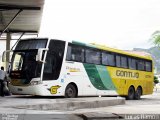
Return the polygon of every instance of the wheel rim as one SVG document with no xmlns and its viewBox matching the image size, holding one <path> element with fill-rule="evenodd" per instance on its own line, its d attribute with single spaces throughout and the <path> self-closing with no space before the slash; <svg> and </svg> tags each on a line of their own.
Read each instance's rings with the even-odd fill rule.
<svg viewBox="0 0 160 120">
<path fill-rule="evenodd" d="M 129 93 L 129 99 L 133 99 L 134 97 L 134 92 L 133 88 L 130 88 Z"/>
<path fill-rule="evenodd" d="M 140 99 L 140 97 L 142 93 L 140 88 L 138 88 L 136 94 L 136 99 Z"/>
<path fill-rule="evenodd" d="M 73 97 L 74 96 L 74 92 L 72 88 L 68 88 L 67 92 L 66 92 L 68 97 Z"/>
<path fill-rule="evenodd" d="M 140 90 L 138 90 L 137 93 L 138 97 L 141 95 Z"/>
<path fill-rule="evenodd" d="M 141 97 L 142 94 L 142 91 L 139 87 L 138 92 L 138 93 Z"/>
</svg>

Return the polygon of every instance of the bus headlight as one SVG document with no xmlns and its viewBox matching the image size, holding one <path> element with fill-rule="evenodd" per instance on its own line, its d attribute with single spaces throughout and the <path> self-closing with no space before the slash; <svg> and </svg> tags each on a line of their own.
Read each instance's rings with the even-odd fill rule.
<svg viewBox="0 0 160 120">
<path fill-rule="evenodd" d="M 32 85 L 36 85 L 41 84 L 41 81 L 31 81 L 30 84 Z"/>
</svg>

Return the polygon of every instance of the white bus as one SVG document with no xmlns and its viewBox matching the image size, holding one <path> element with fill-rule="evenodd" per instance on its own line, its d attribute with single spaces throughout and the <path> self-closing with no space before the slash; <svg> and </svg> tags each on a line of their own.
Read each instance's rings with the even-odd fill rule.
<svg viewBox="0 0 160 120">
<path fill-rule="evenodd" d="M 151 94 L 153 91 L 153 67 L 151 58 L 147 56 L 143 56 L 133 55 L 129 53 L 123 51 L 95 45 L 91 44 L 86 44 L 73 41 L 74 42 L 68 42 L 60 40 L 51 39 L 45 38 L 38 38 L 34 39 L 28 39 L 20 40 L 17 44 L 13 52 L 11 59 L 9 71 L 11 80 L 9 87 L 12 93 L 15 94 L 39 95 L 42 96 L 63 96 L 67 97 L 88 96 L 111 95 L 117 95 L 126 96 L 130 99 L 139 99 L 142 94 Z M 131 60 L 140 61 L 139 68 L 129 61 Z M 118 61 L 120 57 L 123 59 Z M 130 68 L 130 64 L 132 64 L 132 68 Z"/>
</svg>

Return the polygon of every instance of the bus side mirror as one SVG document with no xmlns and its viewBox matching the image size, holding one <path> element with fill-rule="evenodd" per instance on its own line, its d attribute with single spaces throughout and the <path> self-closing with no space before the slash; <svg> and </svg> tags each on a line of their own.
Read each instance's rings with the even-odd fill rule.
<svg viewBox="0 0 160 120">
<path fill-rule="evenodd" d="M 11 62 L 11 57 L 10 53 L 14 51 L 11 50 L 7 50 L 3 52 L 2 57 L 2 62 L 7 62 Z M 8 61 L 7 60 L 8 57 Z"/>
<path fill-rule="evenodd" d="M 43 57 L 44 59 L 45 52 L 49 50 L 45 48 L 41 48 L 37 50 L 39 51 L 38 52 L 36 56 L 36 61 L 43 62 L 44 62 Z"/>
</svg>

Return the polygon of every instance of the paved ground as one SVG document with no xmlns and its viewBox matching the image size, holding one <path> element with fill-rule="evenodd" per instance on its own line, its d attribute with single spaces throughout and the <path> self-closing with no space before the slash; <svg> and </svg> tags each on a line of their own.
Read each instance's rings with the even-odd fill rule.
<svg viewBox="0 0 160 120">
<path fill-rule="evenodd" d="M 70 111 L 72 112 L 76 110 L 87 108 L 89 109 L 100 107 L 104 107 L 112 105 L 112 106 L 114 105 L 125 104 L 125 99 L 120 97 L 87 97 L 71 98 L 67 98 L 45 97 L 27 96 L 17 96 L 13 95 L 15 96 L 1 97 L 0 100 L 0 113 L 16 113 L 20 114 L 31 113 L 37 113 L 35 114 L 42 113 L 67 113 L 65 112 Z"/>
<path fill-rule="evenodd" d="M 151 95 L 142 96 L 141 100 L 126 100 L 126 103 L 123 105 L 110 106 L 102 108 L 90 109 L 92 110 L 88 109 L 78 110 L 73 111 L 73 113 L 85 112 L 89 111 L 96 112 L 103 112 L 105 111 L 110 113 L 123 114 L 160 114 L 160 91 L 156 91 L 158 92 L 155 92 Z"/>
<path fill-rule="evenodd" d="M 48 97 L 28 96 L 22 96 L 16 95 L 18 96 L 12 95 L 14 96 L 2 97 L 0 99 L 0 114 L 1 112 L 0 120 L 8 120 L 12 119 L 17 120 L 29 120 L 33 118 L 38 120 L 49 120 L 53 119 L 54 120 L 85 120 L 89 118 L 96 118 L 98 119 L 103 117 L 104 118 L 108 117 L 111 118 L 117 118 L 118 116 L 107 112 L 104 114 L 99 114 L 92 112 L 78 113 L 77 110 L 81 108 L 88 108 L 92 109 L 98 107 L 105 107 L 110 105 L 125 104 L 125 99 L 120 97 L 89 97 L 69 98 L 64 98 Z M 72 112 L 76 111 L 75 112 L 75 113 Z"/>
<path fill-rule="evenodd" d="M 127 100 L 125 104 L 123 105 L 110 106 L 98 108 L 84 109 L 64 110 L 36 110 L 38 109 L 16 108 L 12 106 L 15 106 L 24 104 L 27 105 L 33 104 L 37 104 L 42 103 L 40 104 L 46 103 L 46 99 L 48 102 L 52 102 L 53 100 L 58 101 L 62 101 L 65 99 L 63 98 L 59 98 L 47 97 L 49 98 L 44 97 L 40 97 L 20 96 L 15 96 L 0 98 L 0 114 L 1 112 L 0 120 L 11 120 L 9 119 L 5 119 L 6 117 L 9 118 L 15 118 L 18 116 L 18 118 L 13 120 L 32 120 L 32 118 L 39 120 L 83 120 L 87 120 L 83 115 L 87 116 L 91 118 L 90 120 L 95 120 L 95 118 L 98 120 L 101 115 L 101 117 L 110 116 L 111 118 L 115 117 L 114 115 L 118 116 L 116 115 L 122 116 L 127 119 L 133 119 L 137 118 L 146 119 L 152 119 L 160 119 L 160 108 L 160 90 L 156 91 L 151 95 L 142 96 L 142 100 Z M 146 114 L 152 114 L 152 115 L 146 118 Z M 131 114 L 133 116 L 128 116 Z M 19 114 L 23 114 L 21 115 L 19 115 Z M 105 120 L 105 119 L 106 118 L 102 119 Z M 5 114 L 8 113 L 7 115 Z"/>
</svg>

